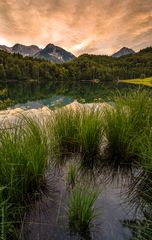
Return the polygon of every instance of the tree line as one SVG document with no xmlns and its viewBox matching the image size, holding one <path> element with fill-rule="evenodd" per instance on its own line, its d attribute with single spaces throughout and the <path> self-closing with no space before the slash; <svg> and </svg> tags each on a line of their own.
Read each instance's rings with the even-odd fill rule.
<svg viewBox="0 0 152 240">
<path fill-rule="evenodd" d="M 142 50 L 138 53 L 118 58 L 109 57 L 109 56 L 94 55 L 84 54 L 73 60 L 72 61 L 60 64 L 55 64 L 50 62 L 46 60 L 39 59 L 35 59 L 31 57 L 24 57 L 18 54 L 11 54 L 0 50 L 0 80 L 2 81 L 15 80 L 22 81 L 30 79 L 40 81 L 72 81 L 89 80 L 98 79 L 102 81 L 116 81 L 120 79 L 124 79 L 141 78 L 148 77 L 152 76 L 152 47 L 150 47 Z"/>
</svg>

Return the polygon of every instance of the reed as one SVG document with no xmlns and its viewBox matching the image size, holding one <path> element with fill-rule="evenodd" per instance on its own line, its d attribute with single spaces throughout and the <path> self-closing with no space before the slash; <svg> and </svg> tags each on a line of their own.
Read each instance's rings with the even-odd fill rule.
<svg viewBox="0 0 152 240">
<path fill-rule="evenodd" d="M 68 205 L 67 211 L 70 229 L 75 232 L 79 233 L 79 234 L 84 236 L 85 235 L 89 232 L 90 228 L 97 216 L 97 211 L 94 207 L 95 202 L 97 199 L 99 195 L 99 191 L 95 190 L 92 190 L 87 187 L 80 187 L 78 186 L 72 191 L 70 199 Z"/>
<path fill-rule="evenodd" d="M 78 151 L 78 147 L 79 147 L 77 140 L 77 135 L 80 119 L 79 111 L 78 110 L 74 110 L 71 108 L 63 109 L 61 109 L 57 111 L 56 112 L 54 115 L 53 120 L 49 121 L 51 122 L 50 126 L 54 136 L 55 141 L 55 153 L 60 156 L 67 155 L 68 155 L 71 153 Z"/>
<path fill-rule="evenodd" d="M 0 131 L 0 183 L 3 190 L 1 193 L 1 206 L 3 201 L 5 202 L 3 209 L 4 211 L 9 205 L 9 212 L 8 216 L 7 221 L 13 224 L 13 222 L 19 221 L 21 215 L 28 202 L 32 200 L 33 195 L 35 191 L 39 191 L 40 187 L 43 186 L 45 178 L 45 172 L 47 164 L 48 158 L 48 148 L 46 135 L 43 129 L 38 122 L 31 118 L 22 116 L 20 120 L 14 123 L 11 123 L 10 126 Z M 13 212 L 13 215 L 10 213 Z"/>
<path fill-rule="evenodd" d="M 79 168 L 78 164 L 77 164 L 74 162 L 70 163 L 68 166 L 68 170 L 66 180 L 66 184 L 68 188 L 69 189 L 73 189 L 77 183 L 78 179 L 79 172 Z"/>
<path fill-rule="evenodd" d="M 139 92 L 135 93 L 131 93 L 126 96 L 117 98 L 115 101 L 115 105 L 114 109 L 109 110 L 105 110 L 104 122 L 105 134 L 107 141 L 107 155 L 114 165 L 115 166 L 130 164 L 136 162 L 139 155 L 139 147 L 136 143 L 136 139 L 137 139 L 145 132 L 146 134 L 149 125 L 152 119 L 151 116 L 151 101 L 148 95 L 144 92 Z"/>
<path fill-rule="evenodd" d="M 87 167 L 92 168 L 96 165 L 101 153 L 101 143 L 103 135 L 102 112 L 103 113 L 101 109 L 100 110 L 96 108 L 92 107 L 88 108 L 82 108 L 81 112 L 81 116 L 79 129 L 78 134 L 78 140 L 80 147 L 80 151 L 82 158 L 82 165 Z"/>
</svg>

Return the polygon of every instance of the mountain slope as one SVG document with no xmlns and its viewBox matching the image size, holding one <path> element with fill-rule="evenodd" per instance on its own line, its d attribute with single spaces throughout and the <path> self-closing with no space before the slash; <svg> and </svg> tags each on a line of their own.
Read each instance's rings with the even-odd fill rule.
<svg viewBox="0 0 152 240">
<path fill-rule="evenodd" d="M 12 48 L 5 45 L 0 45 L 0 50 L 6 51 L 7 52 L 11 52 L 12 50 Z"/>
<path fill-rule="evenodd" d="M 20 54 L 24 56 L 32 56 L 34 55 L 41 50 L 38 46 L 34 45 L 28 46 L 20 44 L 16 44 L 12 47 L 9 47 L 4 45 L 0 45 L 0 49 L 7 52 L 12 53 Z"/>
<path fill-rule="evenodd" d="M 65 50 L 64 49 L 59 47 L 52 44 L 48 44 L 44 49 L 40 51 L 37 54 L 36 53 L 34 57 L 48 60 L 52 62 L 59 63 L 66 62 L 71 60 L 75 58 L 75 56 L 69 52 Z"/>
<path fill-rule="evenodd" d="M 52 44 L 48 44 L 44 49 L 40 49 L 38 46 L 34 45 L 28 46 L 16 43 L 13 47 L 8 47 L 4 45 L 0 45 L 0 49 L 9 53 L 21 54 L 23 56 L 30 56 L 36 58 L 44 59 L 55 63 L 60 63 L 69 61 L 75 58 L 75 56 L 71 53 L 67 51 L 60 47 L 56 46 Z"/>
<path fill-rule="evenodd" d="M 41 50 L 38 46 L 35 45 L 27 46 L 20 44 L 16 44 L 11 48 L 13 49 L 11 49 L 13 53 L 18 53 L 24 56 L 33 56 L 38 52 Z"/>
<path fill-rule="evenodd" d="M 4 81 L 11 80 L 30 80 L 32 79 L 40 81 L 71 81 L 92 80 L 97 79 L 102 82 L 107 81 L 115 81 L 119 80 L 140 78 L 152 76 L 152 48 L 150 47 L 140 51 L 140 52 L 122 57 L 121 59 L 107 56 L 98 55 L 94 55 L 84 54 L 70 62 L 65 62 L 62 64 L 53 64 L 50 62 L 43 59 L 36 58 L 30 57 L 24 57 L 20 55 L 16 54 L 12 54 L 5 51 L 0 51 L 0 80 Z"/>
<path fill-rule="evenodd" d="M 132 54 L 136 53 L 135 52 L 135 51 L 129 48 L 124 47 L 122 48 L 117 52 L 112 55 L 112 57 L 118 58 L 124 56 Z"/>
</svg>

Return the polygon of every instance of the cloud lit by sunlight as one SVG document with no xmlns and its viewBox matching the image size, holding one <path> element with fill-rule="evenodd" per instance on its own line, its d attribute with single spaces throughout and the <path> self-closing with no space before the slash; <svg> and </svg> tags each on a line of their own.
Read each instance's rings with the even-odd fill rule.
<svg viewBox="0 0 152 240">
<path fill-rule="evenodd" d="M 77 55 L 84 53 L 84 52 L 98 54 L 111 54 L 118 49 L 124 46 L 138 50 L 152 44 L 152 0 L 88 0 L 71 0 L 73 1 L 65 0 L 0 0 L 0 44 L 12 45 L 18 42 L 27 45 L 36 44 L 42 47 L 49 43 L 61 46 Z"/>
</svg>

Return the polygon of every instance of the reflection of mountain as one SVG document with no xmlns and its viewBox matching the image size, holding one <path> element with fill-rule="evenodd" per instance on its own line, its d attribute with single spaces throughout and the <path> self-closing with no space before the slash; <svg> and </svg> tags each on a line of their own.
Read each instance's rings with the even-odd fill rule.
<svg viewBox="0 0 152 240">
<path fill-rule="evenodd" d="M 17 82 L 9 82 L 6 86 L 6 82 L 0 83 L 0 87 L 3 89 L 6 88 L 8 94 L 10 99 L 14 101 L 15 108 L 20 108 L 26 109 L 37 108 L 47 106 L 53 109 L 57 107 L 63 106 L 72 102 L 76 99 L 79 103 L 101 102 L 100 96 L 102 96 L 102 101 L 110 101 L 117 95 L 117 91 L 113 91 L 114 89 L 116 90 L 116 86 L 110 81 L 99 84 L 95 84 L 91 82 L 76 82 L 70 81 L 64 82 L 66 81 L 53 82 L 49 81 L 41 82 L 29 82 L 19 81 Z M 128 92 L 132 89 L 138 89 L 138 86 L 127 85 L 123 84 L 117 84 L 117 88 L 121 93 Z"/>
</svg>

